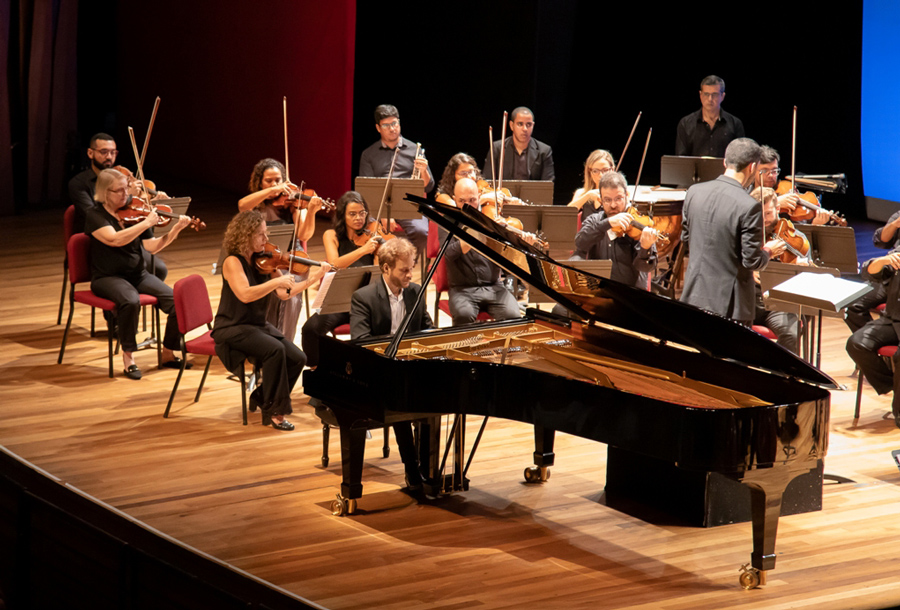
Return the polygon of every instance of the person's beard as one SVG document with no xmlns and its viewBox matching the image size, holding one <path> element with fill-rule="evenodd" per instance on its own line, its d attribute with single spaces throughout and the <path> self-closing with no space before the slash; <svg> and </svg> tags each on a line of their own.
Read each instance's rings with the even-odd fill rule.
<svg viewBox="0 0 900 610">
<path fill-rule="evenodd" d="M 107 158 L 101 162 L 98 162 L 98 160 L 95 156 L 91 161 L 94 168 L 99 171 L 113 167 L 113 161 L 111 158 Z"/>
</svg>

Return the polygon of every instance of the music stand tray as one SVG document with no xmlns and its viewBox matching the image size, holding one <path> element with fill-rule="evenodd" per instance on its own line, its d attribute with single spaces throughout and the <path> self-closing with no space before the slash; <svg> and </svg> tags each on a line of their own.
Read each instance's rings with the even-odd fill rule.
<svg viewBox="0 0 900 610">
<path fill-rule="evenodd" d="M 836 313 L 855 300 L 873 290 L 869 284 L 851 281 L 836 277 L 829 272 L 823 273 L 817 273 L 807 269 L 774 287 L 769 290 L 769 297 L 792 303 L 812 309 Z"/>
<path fill-rule="evenodd" d="M 801 224 L 796 227 L 808 236 L 813 254 L 813 259 L 825 266 L 835 267 L 843 273 L 854 274 L 859 273 L 859 266 L 855 241 L 855 231 L 850 227 L 842 227 L 838 226 Z"/>
<path fill-rule="evenodd" d="M 401 178 L 391 178 L 391 184 L 385 197 L 385 204 L 390 211 L 382 216 L 397 219 L 418 219 L 422 217 L 416 206 L 405 200 L 407 192 L 420 197 L 425 191 L 425 180 L 421 179 Z M 385 192 L 385 188 L 388 178 L 384 177 L 379 178 L 359 176 L 355 178 L 354 189 L 361 194 L 369 206 L 370 213 L 374 216 Z"/>
<path fill-rule="evenodd" d="M 289 223 L 283 224 L 267 224 L 268 242 L 273 244 L 282 252 L 292 252 L 291 242 L 294 232 L 294 224 Z M 226 257 L 228 255 L 224 247 L 222 247 L 212 275 L 218 275 L 222 273 L 222 266 Z"/>
<path fill-rule="evenodd" d="M 349 312 L 352 294 L 358 289 L 374 281 L 380 281 L 381 274 L 377 265 L 353 267 L 341 269 L 335 272 L 330 272 L 326 275 L 312 304 L 310 309 L 319 309 L 320 314 L 342 313 Z"/>
<path fill-rule="evenodd" d="M 687 188 L 694 184 L 713 180 L 724 173 L 724 159 L 716 157 L 700 157 L 665 155 L 661 159 L 661 176 L 660 183 L 666 185 L 672 185 L 683 188 Z"/>
<path fill-rule="evenodd" d="M 553 181 L 527 180 L 503 180 L 502 187 L 508 189 L 511 195 L 518 198 L 536 205 L 553 205 L 554 185 Z"/>
</svg>

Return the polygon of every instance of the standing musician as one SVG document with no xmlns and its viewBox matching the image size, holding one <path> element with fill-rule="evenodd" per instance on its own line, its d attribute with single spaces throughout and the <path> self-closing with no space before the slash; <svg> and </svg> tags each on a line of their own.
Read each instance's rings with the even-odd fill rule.
<svg viewBox="0 0 900 610">
<path fill-rule="evenodd" d="M 762 296 L 762 290 L 757 278 L 755 278 L 756 292 L 756 306 L 753 324 L 767 327 L 775 333 L 778 344 L 796 354 L 799 354 L 799 343 L 798 316 L 794 313 L 766 310 Z M 760 188 L 758 187 L 749 194 L 758 201 L 762 198 L 764 229 L 766 236 L 771 236 L 778 222 L 778 197 L 774 189 L 767 187 Z"/>
<path fill-rule="evenodd" d="M 85 220 L 88 212 L 96 207 L 94 197 L 96 184 L 99 173 L 103 170 L 112 168 L 115 164 L 119 152 L 116 147 L 116 143 L 112 136 L 101 132 L 92 136 L 87 151 L 87 155 L 90 161 L 90 167 L 76 175 L 69 181 L 68 186 L 70 200 L 75 207 L 75 233 L 84 232 Z M 147 269 L 161 280 L 166 280 L 168 270 L 163 260 L 158 258 L 152 259 L 149 253 L 144 251 L 145 265 Z M 130 195 L 138 195 L 134 188 L 140 186 L 140 181 L 136 181 L 132 178 L 127 185 Z M 160 194 L 165 198 L 165 192 Z"/>
<path fill-rule="evenodd" d="M 748 138 L 738 138 L 730 143 L 725 152 L 725 172 L 715 180 L 694 185 L 688 189 L 683 209 L 682 241 L 689 247 L 689 259 L 681 301 L 750 326 L 755 314 L 755 283 L 751 272 L 765 268 L 770 258 L 784 251 L 784 242 L 773 240 L 763 245 L 763 229 L 762 206 L 746 192 L 745 188 L 752 181 L 756 171 L 760 148 L 756 142 Z"/>
<path fill-rule="evenodd" d="M 886 302 L 887 295 L 884 284 L 880 282 L 868 282 L 873 287 L 872 291 L 849 304 L 846 309 L 845 320 L 851 332 L 855 332 L 872 320 L 871 310 Z M 884 249 L 893 250 L 900 246 L 900 211 L 892 215 L 884 226 L 874 231 L 873 242 L 876 247 Z"/>
<path fill-rule="evenodd" d="M 760 160 L 754 183 L 756 187 L 760 187 L 760 176 L 762 180 L 762 186 L 768 188 L 775 189 L 778 183 L 778 177 L 781 171 L 779 167 L 780 155 L 774 148 L 764 145 L 761 149 Z M 796 193 L 790 192 L 777 197 L 778 212 L 788 214 L 794 211 L 800 198 Z M 830 219 L 830 213 L 821 209 L 816 212 L 815 217 L 808 223 L 815 225 L 825 225 Z"/>
<path fill-rule="evenodd" d="M 697 156 L 724 157 L 728 144 L 736 138 L 743 138 L 745 134 L 742 120 L 721 109 L 721 104 L 725 96 L 725 84 L 723 78 L 710 74 L 701 81 L 699 94 L 701 103 L 701 109 L 682 118 L 678 123 L 675 150 L 677 156 Z"/>
<path fill-rule="evenodd" d="M 444 169 L 442 176 L 437 188 L 438 195 L 436 199 L 444 203 L 455 205 L 452 198 L 456 183 L 463 178 L 469 178 L 477 182 L 481 177 L 481 173 L 474 158 L 467 154 L 460 152 L 451 157 Z"/>
<path fill-rule="evenodd" d="M 886 309 L 883 315 L 877 319 L 870 321 L 851 335 L 846 344 L 847 352 L 879 395 L 893 390 L 892 410 L 896 424 L 900 427 L 900 373 L 897 372 L 900 367 L 900 351 L 893 356 L 893 366 L 886 363 L 883 357 L 876 354 L 879 348 L 888 345 L 896 345 L 900 340 L 900 263 L 900 248 L 895 248 L 886 255 L 868 260 L 862 267 L 862 277 L 868 281 L 883 284 L 886 288 Z"/>
<path fill-rule="evenodd" d="M 426 194 L 434 189 L 434 180 L 427 162 L 423 155 L 416 156 L 417 147 L 414 143 L 402 137 L 398 110 L 395 106 L 386 104 L 377 106 L 374 113 L 376 131 L 380 134 L 380 139 L 362 152 L 360 160 L 359 176 L 370 177 L 388 177 L 395 149 L 399 148 L 393 175 L 397 178 L 410 178 L 416 168 L 424 180 Z M 418 251 L 424 251 L 427 242 L 428 226 L 427 218 L 397 220 L 396 222 L 406 234 L 407 238 L 415 245 Z"/>
<path fill-rule="evenodd" d="M 382 241 L 377 232 L 366 227 L 374 227 L 376 223 L 370 221 L 368 204 L 357 191 L 348 191 L 337 201 L 332 229 L 325 231 L 323 238 L 327 262 L 336 269 L 376 264 L 376 253 Z M 321 314 L 317 313 L 310 317 L 302 327 L 302 347 L 307 356 L 307 365 L 316 368 L 318 361 L 318 339 L 339 326 L 350 322 L 350 313 Z"/>
<path fill-rule="evenodd" d="M 293 224 L 297 229 L 297 238 L 291 249 L 301 249 L 300 243 L 308 240 L 314 235 L 316 214 L 323 204 L 322 199 L 316 196 L 311 198 L 307 207 L 303 209 L 292 205 L 288 198 L 297 189 L 296 185 L 287 182 L 285 168 L 279 161 L 269 158 L 260 160 L 254 167 L 249 182 L 249 194 L 239 200 L 238 205 L 240 211 L 259 209 L 268 224 Z M 267 319 L 283 333 L 290 341 L 294 340 L 302 306 L 300 300 L 295 299 L 285 300 L 271 299 Z"/>
<path fill-rule="evenodd" d="M 411 281 L 415 264 L 416 250 L 412 243 L 402 237 L 384 242 L 377 252 L 382 274 L 382 281 L 372 283 L 355 291 L 352 297 L 350 314 L 351 336 L 353 340 L 396 333 L 401 322 L 415 302 L 420 287 Z M 407 486 L 411 490 L 419 490 L 423 483 L 410 422 L 401 422 L 392 425 L 405 469 Z M 422 298 L 407 329 L 411 332 L 432 328 L 433 324 Z"/>
<path fill-rule="evenodd" d="M 586 260 L 612 260 L 611 279 L 642 289 L 648 290 L 649 273 L 656 267 L 657 256 L 655 245 L 659 236 L 652 227 L 645 227 L 637 240 L 625 234 L 634 218 L 628 211 L 627 183 L 622 173 L 611 171 L 602 175 L 598 184 L 602 211 L 589 217 L 575 237 L 575 259 Z"/>
<path fill-rule="evenodd" d="M 519 180 L 534 180 L 555 181 L 555 174 L 551 147 L 533 138 L 532 134 L 535 123 L 533 111 L 523 106 L 512 110 L 508 126 L 512 133 L 503 143 L 499 140 L 493 142 L 493 156 L 497 159 L 501 159 L 501 148 L 505 148 L 504 165 L 498 172 L 506 179 Z M 493 180 L 493 169 L 491 165 L 491 154 L 489 150 L 484 163 L 486 180 Z"/>
<path fill-rule="evenodd" d="M 290 395 L 306 361 L 304 353 L 289 339 L 266 319 L 267 299 L 272 292 L 281 300 L 297 299 L 308 287 L 316 282 L 331 268 L 326 262 L 310 272 L 306 280 L 297 283 L 292 273 L 281 274 L 276 272 L 269 275 L 258 269 L 253 260 L 253 254 L 263 252 L 267 241 L 267 225 L 262 213 L 257 210 L 240 211 L 231 221 L 226 230 L 223 245 L 228 254 L 223 264 L 223 284 L 219 307 L 215 318 L 212 336 L 216 344 L 216 353 L 231 372 L 239 370 L 245 357 L 255 358 L 262 369 L 262 386 L 255 389 L 250 398 L 250 409 L 261 407 L 263 425 L 270 425 L 277 430 L 290 431 L 295 427 L 284 417 L 292 412 Z"/>
<path fill-rule="evenodd" d="M 133 357 L 137 347 L 135 338 L 140 308 L 139 293 L 157 296 L 159 309 L 169 314 L 163 340 L 162 367 L 181 368 L 181 360 L 175 357 L 173 350 L 181 348 L 172 290 L 159 278 L 147 272 L 145 264 L 145 251 L 154 255 L 174 241 L 182 230 L 192 222 L 189 216 L 181 216 L 164 237 L 154 238 L 151 230 L 160 218 L 155 211 L 148 212 L 146 218 L 128 228 L 116 215 L 117 211 L 129 204 L 130 197 L 127 193 L 127 178 L 116 170 L 104 169 L 98 174 L 94 199 L 99 205 L 88 211 L 85 223 L 85 232 L 91 236 L 91 258 L 92 274 L 91 289 L 96 295 L 113 301 L 116 305 L 118 337 L 122 350 L 126 377 L 137 380 L 143 376 Z"/>
<path fill-rule="evenodd" d="M 607 150 L 598 149 L 591 152 L 584 165 L 584 185 L 573 193 L 573 197 L 567 206 L 579 208 L 582 214 L 582 224 L 592 215 L 602 210 L 604 206 L 600 205 L 600 194 L 598 185 L 601 177 L 615 168 L 615 163 L 611 154 Z"/>
<path fill-rule="evenodd" d="M 485 310 L 496 320 L 518 318 L 521 314 L 516 300 L 500 281 L 500 268 L 468 245 L 457 238 L 450 242 L 445 252 L 445 257 L 449 288 L 449 305 L 454 326 L 475 322 L 480 310 Z M 456 183 L 454 190 L 454 200 L 457 207 L 468 205 L 478 208 L 480 195 L 477 184 L 470 178 L 463 178 Z M 446 233 L 442 228 L 441 233 L 442 242 L 446 237 Z"/>
</svg>

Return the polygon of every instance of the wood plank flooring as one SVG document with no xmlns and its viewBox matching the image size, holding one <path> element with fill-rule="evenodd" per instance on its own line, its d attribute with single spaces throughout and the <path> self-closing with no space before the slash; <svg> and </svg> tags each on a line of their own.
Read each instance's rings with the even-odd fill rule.
<svg viewBox="0 0 900 610">
<path fill-rule="evenodd" d="M 88 308 L 77 308 L 64 364 L 55 364 L 63 327 L 55 325 L 62 273 L 61 210 L 5 219 L 0 257 L 0 444 L 85 492 L 182 541 L 301 596 L 331 609 L 394 608 L 593 608 L 686 610 L 696 608 L 883 608 L 900 603 L 900 474 L 889 453 L 900 446 L 900 430 L 882 415 L 890 409 L 890 396 L 879 397 L 866 385 L 860 421 L 852 421 L 856 382 L 843 345 L 850 332 L 839 321 L 826 321 L 823 370 L 851 389 L 832 393 L 831 437 L 825 472 L 853 479 L 853 483 L 826 485 L 823 511 L 781 518 L 777 545 L 778 563 L 764 588 L 746 592 L 738 586 L 738 568 L 749 560 L 751 535 L 748 523 L 703 530 L 666 521 L 646 522 L 603 506 L 606 446 L 560 434 L 552 479 L 540 486 L 525 486 L 521 471 L 531 463 L 532 433 L 527 425 L 492 419 L 470 473 L 471 491 L 438 500 L 416 501 L 401 491 L 404 471 L 395 447 L 388 459 L 381 458 L 379 431 L 369 443 L 358 515 L 333 518 L 329 505 L 340 485 L 340 458 L 337 434 L 333 435 L 330 466 L 320 467 L 322 430 L 298 384 L 295 394 L 294 433 L 283 433 L 262 427 L 256 413 L 247 427 L 241 426 L 239 387 L 215 360 L 200 403 L 191 402 L 202 371 L 202 362 L 186 373 L 169 419 L 161 418 L 176 372 L 154 369 L 151 351 L 136 355 L 146 375 L 139 383 L 122 377 L 117 356 L 115 380 L 106 377 L 106 342 L 102 333 L 90 339 Z M 234 202 L 211 197 L 196 203 L 209 227 L 204 234 L 184 234 L 163 255 L 170 269 L 168 284 L 191 273 L 202 273 L 216 306 L 222 279 L 209 273 Z M 320 256 L 323 221 L 311 248 L 313 257 Z M 473 439 L 480 421 L 473 417 L 467 437 Z"/>
</svg>

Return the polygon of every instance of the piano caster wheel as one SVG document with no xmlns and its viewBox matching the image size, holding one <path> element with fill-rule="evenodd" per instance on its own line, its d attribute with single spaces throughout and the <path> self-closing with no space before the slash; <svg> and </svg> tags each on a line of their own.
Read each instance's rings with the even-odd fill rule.
<svg viewBox="0 0 900 610">
<path fill-rule="evenodd" d="M 332 514 L 335 516 L 342 516 L 356 513 L 357 501 L 354 499 L 343 499 L 340 494 L 336 494 L 336 498 L 331 505 Z"/>
<path fill-rule="evenodd" d="M 547 481 L 550 476 L 550 472 L 549 467 L 539 467 L 535 466 L 524 469 L 524 478 L 527 483 L 538 483 Z"/>
<path fill-rule="evenodd" d="M 741 573 L 739 577 L 739 581 L 743 589 L 750 590 L 766 584 L 766 573 L 755 568 L 749 566 L 749 564 L 744 564 L 741 568 Z"/>
</svg>

